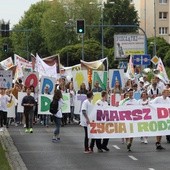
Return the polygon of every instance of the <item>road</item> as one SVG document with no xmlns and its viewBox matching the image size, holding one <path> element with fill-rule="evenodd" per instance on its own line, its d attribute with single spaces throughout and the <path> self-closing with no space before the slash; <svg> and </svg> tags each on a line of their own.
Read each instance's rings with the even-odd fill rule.
<svg viewBox="0 0 170 170">
<path fill-rule="evenodd" d="M 121 143 L 121 139 L 110 139 L 109 144 L 110 152 L 98 153 L 96 148 L 94 153 L 90 154 L 83 154 L 83 145 L 84 133 L 83 128 L 78 125 L 68 125 L 61 128 L 61 141 L 57 143 L 52 143 L 51 139 L 53 134 L 54 126 L 47 128 L 40 125 L 34 125 L 34 134 L 26 134 L 22 126 L 17 127 L 11 126 L 8 130 L 12 138 L 14 143 L 18 150 L 28 170 L 93 170 L 163 170 L 170 170 L 170 163 L 169 159 L 170 155 L 170 144 L 166 143 L 165 137 L 163 137 L 162 145 L 167 149 L 163 151 L 156 151 L 155 146 L 155 137 L 148 137 L 148 144 L 141 144 L 139 138 L 135 138 L 133 144 L 132 148 L 132 152 L 127 152 L 126 145 Z"/>
</svg>

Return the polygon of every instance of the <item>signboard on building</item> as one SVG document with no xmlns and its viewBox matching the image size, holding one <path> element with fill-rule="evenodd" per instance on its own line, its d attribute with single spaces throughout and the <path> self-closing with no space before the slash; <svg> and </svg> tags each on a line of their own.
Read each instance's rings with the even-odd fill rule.
<svg viewBox="0 0 170 170">
<path fill-rule="evenodd" d="M 118 35 L 114 35 L 114 47 L 115 55 L 114 53 L 115 59 L 123 59 L 130 55 L 141 55 L 145 53 L 145 36 L 140 34 L 116 34 Z"/>
</svg>

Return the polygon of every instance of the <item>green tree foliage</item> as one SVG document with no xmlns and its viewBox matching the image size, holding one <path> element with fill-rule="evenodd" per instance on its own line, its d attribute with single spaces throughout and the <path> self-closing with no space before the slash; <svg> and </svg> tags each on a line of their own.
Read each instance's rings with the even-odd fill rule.
<svg viewBox="0 0 170 170">
<path fill-rule="evenodd" d="M 170 49 L 170 45 L 166 42 L 166 40 L 160 37 L 156 37 L 156 55 L 162 59 L 163 60 L 165 59 L 163 58 L 167 55 L 166 54 L 169 50 Z M 148 38 L 148 55 L 149 53 L 152 57 L 154 53 L 153 54 L 154 48 L 154 37 L 150 37 L 152 38 Z"/>
<path fill-rule="evenodd" d="M 60 62 L 65 66 L 70 66 L 74 65 L 79 64 L 81 59 L 82 59 L 82 45 L 81 43 L 79 44 L 66 46 L 65 48 L 61 49 L 59 53 L 60 55 Z M 101 47 L 99 42 L 92 40 L 88 40 L 84 42 L 84 60 L 87 61 L 93 61 L 97 60 L 101 58 Z"/>
<path fill-rule="evenodd" d="M 169 49 L 165 56 L 163 61 L 164 61 L 166 67 L 167 65 L 169 68 L 170 59 L 170 49 Z"/>
<path fill-rule="evenodd" d="M 108 0 L 108 2 L 109 3 L 105 4 L 104 13 L 104 24 L 109 25 L 139 25 L 139 20 L 137 12 L 134 7 L 135 6 L 131 5 L 129 0 L 116 0 L 114 1 Z M 130 27 L 132 28 L 124 27 L 110 27 L 105 29 L 105 45 L 110 48 L 111 47 L 113 47 L 114 43 L 114 34 L 117 33 L 131 33 L 136 31 L 138 29 L 135 27 Z"/>
<path fill-rule="evenodd" d="M 67 20 L 67 16 L 65 10 L 66 10 L 61 3 L 57 1 L 53 1 L 52 4 L 51 8 L 45 13 L 43 18 L 42 21 L 41 27 L 43 35 L 44 38 L 50 53 L 55 53 L 55 51 L 60 49 L 66 45 L 67 37 L 67 31 L 65 28 L 65 21 Z"/>
<path fill-rule="evenodd" d="M 32 53 L 31 52 L 35 54 L 37 52 L 41 55 L 45 55 L 45 56 L 49 54 L 45 41 L 45 40 L 42 35 L 43 34 L 40 26 L 42 21 L 43 15 L 50 7 L 50 4 L 46 2 L 41 1 L 41 2 L 34 4 L 33 4 L 27 12 L 25 12 L 24 16 L 23 16 L 18 24 L 14 26 L 13 31 L 12 38 L 14 50 L 14 53 L 18 53 L 22 56 L 28 56 L 28 53 Z"/>
</svg>

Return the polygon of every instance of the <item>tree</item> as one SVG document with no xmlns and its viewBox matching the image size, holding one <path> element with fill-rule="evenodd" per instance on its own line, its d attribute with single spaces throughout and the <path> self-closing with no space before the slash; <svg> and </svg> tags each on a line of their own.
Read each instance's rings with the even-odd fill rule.
<svg viewBox="0 0 170 170">
<path fill-rule="evenodd" d="M 42 21 L 41 27 L 43 35 L 44 38 L 50 53 L 54 53 L 58 50 L 62 48 L 66 45 L 67 37 L 67 31 L 65 28 L 65 22 L 67 19 L 66 11 L 65 10 L 63 6 L 58 0 L 54 1 L 53 0 L 51 8 L 45 13 L 43 18 Z"/>
<path fill-rule="evenodd" d="M 41 22 L 44 14 L 50 7 L 50 3 L 48 2 L 42 1 L 32 5 L 28 11 L 26 12 L 17 25 L 14 26 L 12 36 L 12 40 L 14 49 L 14 53 L 18 53 L 22 56 L 28 56 L 31 52 L 35 54 L 37 51 L 41 56 L 44 55 L 49 55 L 49 52 L 47 47 L 43 35 L 42 37 Z"/>
<path fill-rule="evenodd" d="M 161 37 L 156 37 L 156 55 L 162 59 L 163 60 L 165 59 L 163 58 L 167 55 L 166 54 L 169 50 L 170 49 L 170 45 L 166 42 L 166 40 Z M 152 38 L 148 38 L 148 55 L 149 53 L 152 57 L 153 56 L 154 46 L 154 37 L 150 37 Z"/>
<path fill-rule="evenodd" d="M 104 24 L 111 25 L 139 25 L 139 20 L 137 12 L 134 7 L 135 6 L 131 5 L 129 0 L 115 0 L 114 3 L 110 3 L 113 1 L 108 0 L 108 4 L 107 2 L 104 6 Z M 136 31 L 137 29 L 136 27 L 132 28 L 116 27 L 118 28 L 110 27 L 105 29 L 105 45 L 110 48 L 110 47 L 112 48 L 114 44 L 114 34 L 117 33 L 131 33 Z"/>
<path fill-rule="evenodd" d="M 60 62 L 65 66 L 70 66 L 74 65 L 79 64 L 81 59 L 82 59 L 82 44 L 80 43 L 81 44 L 70 45 L 65 47 L 59 51 L 60 57 Z M 90 40 L 86 40 L 84 43 L 84 60 L 87 61 L 94 61 L 100 59 L 101 55 L 101 48 L 100 43 L 96 42 L 98 41 Z"/>
</svg>

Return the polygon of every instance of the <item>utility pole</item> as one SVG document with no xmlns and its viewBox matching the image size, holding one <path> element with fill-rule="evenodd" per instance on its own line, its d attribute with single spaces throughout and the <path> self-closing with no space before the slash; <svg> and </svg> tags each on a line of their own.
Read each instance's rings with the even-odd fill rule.
<svg viewBox="0 0 170 170">
<path fill-rule="evenodd" d="M 153 53 L 155 57 L 156 55 L 156 0 L 154 0 L 154 50 Z"/>
</svg>

